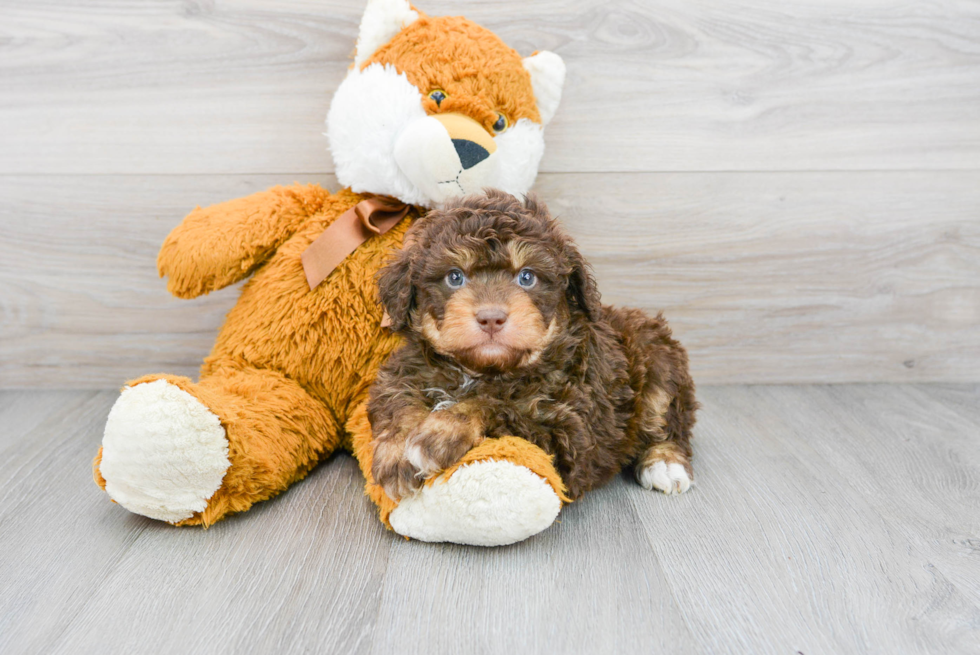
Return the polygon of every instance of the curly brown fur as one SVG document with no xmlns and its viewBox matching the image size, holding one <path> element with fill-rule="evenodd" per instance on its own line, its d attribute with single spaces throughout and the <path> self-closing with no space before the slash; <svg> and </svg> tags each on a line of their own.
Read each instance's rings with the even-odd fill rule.
<svg viewBox="0 0 980 655">
<path fill-rule="evenodd" d="M 635 309 L 604 307 L 587 263 L 544 206 L 531 195 L 523 203 L 504 192 L 488 191 L 486 196 L 470 196 L 423 218 L 411 230 L 408 244 L 379 275 L 380 297 L 396 329 L 406 341 L 382 368 L 373 387 L 368 410 L 375 435 L 373 477 L 395 499 L 417 490 L 423 480 L 452 465 L 483 438 L 520 435 L 552 455 L 572 500 L 605 483 L 632 462 L 641 483 L 671 493 L 685 490 L 691 476 L 689 443 L 697 407 L 685 349 L 674 339 L 662 315 L 652 318 Z M 678 471 L 677 464 L 687 473 L 687 482 L 678 479 Z"/>
</svg>

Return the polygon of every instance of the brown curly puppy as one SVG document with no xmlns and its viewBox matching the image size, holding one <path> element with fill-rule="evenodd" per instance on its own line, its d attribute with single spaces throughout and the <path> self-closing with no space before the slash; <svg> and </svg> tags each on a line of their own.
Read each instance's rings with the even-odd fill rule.
<svg viewBox="0 0 980 655">
<path fill-rule="evenodd" d="M 429 214 L 413 226 L 405 247 L 379 275 L 380 297 L 395 329 L 403 334 L 406 341 L 381 370 L 370 396 L 369 414 L 374 433 L 373 477 L 393 499 L 412 493 L 427 478 L 452 465 L 484 438 L 510 435 L 524 437 L 553 456 L 572 500 L 607 482 L 625 466 L 634 464 L 637 480 L 647 489 L 657 488 L 669 494 L 687 491 L 692 479 L 690 439 L 697 407 L 686 352 L 673 338 L 661 314 L 652 319 L 639 310 L 604 307 L 586 261 L 540 202 L 530 196 L 523 202 L 498 190 L 483 196 L 470 196 Z"/>
</svg>

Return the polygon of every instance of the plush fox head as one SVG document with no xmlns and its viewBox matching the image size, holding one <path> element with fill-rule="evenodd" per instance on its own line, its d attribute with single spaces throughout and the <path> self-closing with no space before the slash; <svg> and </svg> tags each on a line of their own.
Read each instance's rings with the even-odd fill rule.
<svg viewBox="0 0 980 655">
<path fill-rule="evenodd" d="M 359 192 L 389 195 L 411 204 L 434 208 L 450 198 L 481 191 L 485 187 L 495 187 L 516 195 L 526 193 L 532 186 L 544 148 L 543 129 L 558 108 L 566 68 L 558 55 L 542 51 L 523 59 L 493 33 L 461 17 L 428 17 L 404 0 L 369 0 L 361 22 L 354 64 L 335 94 L 327 119 L 327 132 L 339 182 Z"/>
</svg>

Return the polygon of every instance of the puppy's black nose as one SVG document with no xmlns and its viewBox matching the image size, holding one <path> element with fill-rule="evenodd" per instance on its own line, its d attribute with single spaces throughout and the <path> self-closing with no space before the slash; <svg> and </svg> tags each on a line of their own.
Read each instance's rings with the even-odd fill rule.
<svg viewBox="0 0 980 655">
<path fill-rule="evenodd" d="M 487 149 L 473 141 L 462 139 L 452 139 L 453 145 L 460 159 L 461 165 L 464 170 L 471 168 L 491 156 Z"/>
<path fill-rule="evenodd" d="M 476 320 L 482 330 L 492 335 L 502 329 L 508 318 L 508 314 L 503 310 L 499 308 L 489 308 L 479 310 L 476 315 Z"/>
</svg>

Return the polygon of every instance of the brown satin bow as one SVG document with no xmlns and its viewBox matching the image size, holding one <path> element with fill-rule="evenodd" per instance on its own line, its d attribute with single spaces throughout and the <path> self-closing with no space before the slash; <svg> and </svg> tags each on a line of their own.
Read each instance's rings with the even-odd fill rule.
<svg viewBox="0 0 980 655">
<path fill-rule="evenodd" d="M 383 196 L 376 196 L 361 201 L 338 218 L 318 237 L 313 241 L 301 255 L 302 264 L 310 289 L 314 289 L 349 255 L 360 245 L 375 235 L 382 235 L 399 223 L 408 213 L 411 207 L 394 198 Z"/>
</svg>

